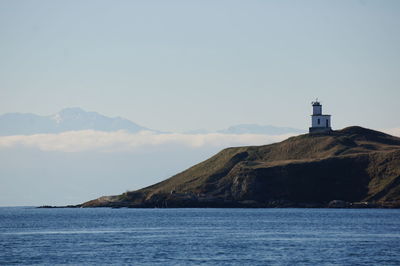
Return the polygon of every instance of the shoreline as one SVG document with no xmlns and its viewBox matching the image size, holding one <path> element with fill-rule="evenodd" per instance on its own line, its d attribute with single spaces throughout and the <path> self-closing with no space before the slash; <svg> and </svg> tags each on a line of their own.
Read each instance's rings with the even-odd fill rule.
<svg viewBox="0 0 400 266">
<path fill-rule="evenodd" d="M 400 203 L 396 202 L 385 203 L 367 202 L 347 202 L 335 200 L 326 204 L 320 203 L 292 203 L 286 202 L 283 204 L 265 204 L 254 202 L 221 203 L 197 204 L 178 203 L 173 204 L 169 203 L 157 204 L 109 204 L 86 206 L 81 204 L 79 205 L 54 206 L 48 205 L 39 206 L 35 208 L 44 208 L 48 209 L 55 208 L 114 208 L 112 209 L 127 208 L 145 209 L 160 208 L 170 209 L 181 208 L 220 208 L 224 209 L 228 208 L 241 209 L 241 208 L 246 209 L 252 208 L 257 209 L 286 208 L 311 209 L 315 209 L 319 208 L 324 209 L 400 209 Z"/>
</svg>

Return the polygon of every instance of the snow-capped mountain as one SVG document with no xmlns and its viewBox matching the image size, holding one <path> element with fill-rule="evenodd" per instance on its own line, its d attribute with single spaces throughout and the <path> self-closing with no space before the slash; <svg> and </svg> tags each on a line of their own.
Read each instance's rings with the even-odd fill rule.
<svg viewBox="0 0 400 266">
<path fill-rule="evenodd" d="M 69 131 L 88 130 L 106 131 L 107 132 L 122 130 L 133 133 L 145 130 L 157 133 L 168 133 L 156 130 L 152 130 L 139 125 L 129 120 L 119 117 L 108 117 L 95 112 L 88 112 L 80 108 L 77 107 L 73 108 L 66 108 L 53 115 L 44 116 L 28 113 L 9 113 L 0 115 L 0 136 L 17 135 L 27 135 L 45 133 L 57 133 Z M 279 127 L 268 125 L 245 124 L 235 125 L 225 129 L 216 131 L 202 130 L 194 130 L 185 132 L 185 134 L 205 134 L 212 133 L 235 134 L 254 134 L 277 135 L 289 133 L 306 133 L 302 130 L 288 127 Z"/>
<path fill-rule="evenodd" d="M 42 133 L 57 133 L 76 130 L 87 130 L 110 131 L 125 130 L 129 132 L 137 132 L 148 129 L 121 117 L 108 117 L 95 112 L 88 112 L 80 108 L 66 108 L 55 114 L 48 116 L 43 116 L 27 113 L 11 113 L 0 115 L 0 135 L 26 135 Z"/>
</svg>

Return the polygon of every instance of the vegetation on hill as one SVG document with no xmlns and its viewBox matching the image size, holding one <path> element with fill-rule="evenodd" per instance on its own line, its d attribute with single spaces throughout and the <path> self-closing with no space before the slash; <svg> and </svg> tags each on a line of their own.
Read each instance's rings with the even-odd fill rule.
<svg viewBox="0 0 400 266">
<path fill-rule="evenodd" d="M 125 193 L 121 195 L 104 197 L 78 205 L 84 207 L 260 207 L 302 207 L 349 206 L 396 207 L 400 206 L 400 139 L 380 132 L 360 127 L 350 127 L 337 131 L 333 131 L 327 134 L 305 134 L 290 138 L 282 142 L 268 145 L 231 148 L 223 150 L 214 156 L 164 181 L 139 190 Z"/>
</svg>

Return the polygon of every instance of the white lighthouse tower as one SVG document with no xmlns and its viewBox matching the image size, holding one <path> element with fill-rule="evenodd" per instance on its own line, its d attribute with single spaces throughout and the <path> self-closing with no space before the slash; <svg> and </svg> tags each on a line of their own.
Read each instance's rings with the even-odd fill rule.
<svg viewBox="0 0 400 266">
<path fill-rule="evenodd" d="M 318 100 L 317 98 L 316 101 L 312 102 L 313 109 L 313 113 L 311 116 L 311 120 L 312 124 L 310 128 L 309 129 L 309 133 L 323 133 L 332 131 L 331 126 L 331 115 L 323 115 L 322 112 L 322 106 Z"/>
</svg>

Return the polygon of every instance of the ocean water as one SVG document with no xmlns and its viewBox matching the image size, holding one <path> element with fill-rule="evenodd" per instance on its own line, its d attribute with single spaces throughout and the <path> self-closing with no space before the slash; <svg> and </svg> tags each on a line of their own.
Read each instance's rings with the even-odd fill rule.
<svg viewBox="0 0 400 266">
<path fill-rule="evenodd" d="M 34 264 L 47 265 L 67 264 L 78 265 L 195 265 L 201 264 L 206 265 L 400 265 L 400 210 L 368 209 L 111 209 L 107 208 L 87 209 L 43 209 L 17 207 L 13 208 L 0 208 L 0 265 L 30 265 Z"/>
</svg>

